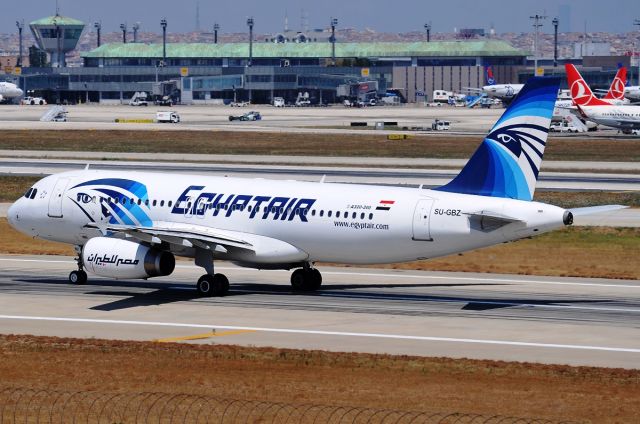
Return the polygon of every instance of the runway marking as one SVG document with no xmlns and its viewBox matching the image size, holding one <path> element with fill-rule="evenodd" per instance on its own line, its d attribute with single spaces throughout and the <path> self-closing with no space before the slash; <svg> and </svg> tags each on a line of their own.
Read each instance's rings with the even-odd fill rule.
<svg viewBox="0 0 640 424">
<path fill-rule="evenodd" d="M 250 333 L 256 332 L 253 330 L 234 330 L 219 332 L 214 331 L 207 333 L 200 334 L 187 336 L 166 338 L 158 339 L 154 340 L 154 342 L 164 343 L 184 341 L 199 340 L 211 338 L 218 337 L 241 334 Z"/>
<path fill-rule="evenodd" d="M 327 275 L 356 276 L 385 277 L 415 279 L 450 280 L 472 281 L 506 283 L 520 283 L 529 284 L 552 285 L 583 286 L 603 287 L 612 288 L 640 288 L 640 285 L 609 284 L 605 283 L 591 283 L 533 280 L 501 278 L 449 276 L 423 275 L 388 273 L 354 272 L 330 271 L 323 271 L 322 274 Z M 74 260 L 51 260 L 29 259 L 0 258 L 0 262 L 4 261 L 9 262 L 29 262 L 52 263 L 60 263 L 75 264 Z M 216 267 L 217 270 L 238 271 L 240 270 L 234 267 Z M 194 265 L 176 265 L 176 268 L 187 269 L 195 269 Z M 286 272 L 277 270 L 262 270 L 259 272 Z"/>
<path fill-rule="evenodd" d="M 498 345 L 524 347 L 537 347 L 541 348 L 602 351 L 624 353 L 635 353 L 640 354 L 640 348 L 630 348 L 598 346 L 527 342 L 503 340 L 490 340 L 442 337 L 405 335 L 374 333 L 346 332 L 315 330 L 293 329 L 261 327 L 198 324 L 163 322 L 77 318 L 32 316 L 0 315 L 0 319 L 13 320 L 47 321 L 117 325 L 149 326 L 160 327 L 195 328 L 217 328 L 221 329 L 293 334 L 370 338 L 423 341 L 477 344 Z"/>
</svg>

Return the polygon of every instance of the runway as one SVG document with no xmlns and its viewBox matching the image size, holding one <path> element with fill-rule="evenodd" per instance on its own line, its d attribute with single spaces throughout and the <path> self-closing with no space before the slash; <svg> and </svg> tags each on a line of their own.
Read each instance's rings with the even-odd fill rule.
<svg viewBox="0 0 640 424">
<path fill-rule="evenodd" d="M 318 181 L 324 176 L 326 182 L 355 183 L 434 187 L 444 185 L 457 175 L 459 169 L 428 168 L 424 169 L 352 167 L 344 167 L 313 165 L 304 166 L 261 164 L 221 164 L 149 161 L 91 161 L 72 159 L 0 158 L 0 175 L 47 175 L 60 172 L 84 169 L 88 164 L 91 169 L 128 171 L 143 171 L 185 173 L 234 177 L 282 179 L 292 179 L 306 181 Z M 629 173 L 558 172 L 548 172 L 542 171 L 536 188 L 558 190 L 640 190 L 640 175 Z"/>
<path fill-rule="evenodd" d="M 92 277 L 88 286 L 73 286 L 67 283 L 67 273 L 75 267 L 71 258 L 46 257 L 0 256 L 0 323 L 3 333 L 21 333 L 41 335 L 232 344 L 430 356 L 439 356 L 633 368 L 640 365 L 640 281 L 384 270 L 380 269 L 320 267 L 324 278 L 323 291 L 311 294 L 296 294 L 289 290 L 289 272 L 248 270 L 221 263 L 216 270 L 226 274 L 232 283 L 230 295 L 223 298 L 198 298 L 193 284 L 202 271 L 187 262 L 180 262 L 173 276 L 145 281 L 121 281 Z"/>
</svg>

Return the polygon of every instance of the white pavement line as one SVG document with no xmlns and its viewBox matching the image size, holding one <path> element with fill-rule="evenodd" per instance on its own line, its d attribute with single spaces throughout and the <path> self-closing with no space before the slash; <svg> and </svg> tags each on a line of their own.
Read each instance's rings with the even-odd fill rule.
<svg viewBox="0 0 640 424">
<path fill-rule="evenodd" d="M 455 280 L 506 283 L 518 283 L 548 285 L 588 286 L 599 287 L 626 288 L 640 288 L 640 285 L 609 284 L 603 283 L 588 283 L 572 282 L 550 281 L 516 279 L 480 277 L 442 276 L 404 274 L 394 273 L 396 272 L 382 273 L 346 272 L 336 271 L 323 271 L 322 274 L 327 275 L 355 276 L 388 277 L 396 278 L 419 279 L 448 280 L 455 279 Z M 51 260 L 8 258 L 0 258 L 0 262 L 30 262 L 53 263 L 76 263 L 72 260 Z M 187 269 L 194 269 L 194 265 L 176 265 L 176 268 Z M 233 267 L 215 267 L 219 270 L 227 270 L 236 271 L 240 269 Z M 287 272 L 278 270 L 262 270 L 259 272 Z M 247 272 L 247 269 L 242 270 Z"/>
<path fill-rule="evenodd" d="M 163 322 L 118 320 L 77 318 L 30 316 L 0 315 L 0 319 L 11 320 L 21 320 L 44 321 L 102 324 L 121 325 L 131 325 L 165 327 L 200 328 L 214 329 L 259 331 L 265 332 L 314 335 L 355 337 L 380 338 L 388 339 L 445 342 L 499 345 L 526 347 L 603 351 L 629 353 L 640 353 L 640 349 L 600 346 L 541 343 L 498 340 L 491 340 L 456 338 L 423 336 L 418 336 L 372 333 L 344 332 L 313 330 L 291 329 L 260 327 L 217 325 L 213 324 L 196 324 Z"/>
</svg>

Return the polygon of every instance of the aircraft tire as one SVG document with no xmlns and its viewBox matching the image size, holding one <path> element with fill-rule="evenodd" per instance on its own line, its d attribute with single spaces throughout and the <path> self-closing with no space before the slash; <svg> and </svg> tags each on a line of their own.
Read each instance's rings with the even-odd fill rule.
<svg viewBox="0 0 640 424">
<path fill-rule="evenodd" d="M 79 271 L 72 271 L 69 275 L 69 282 L 72 284 L 78 285 L 82 285 L 86 284 L 88 277 L 87 279 L 87 274 L 86 272 L 82 270 L 77 270 Z"/>
<path fill-rule="evenodd" d="M 320 286 L 322 282 L 322 278 L 320 272 L 314 269 L 310 270 L 301 269 L 297 269 L 292 273 L 291 278 L 291 284 L 294 291 L 312 291 L 317 290 Z"/>
<path fill-rule="evenodd" d="M 226 276 L 222 274 L 217 274 L 213 275 L 205 274 L 198 279 L 197 286 L 197 290 L 200 295 L 210 297 L 214 296 L 217 297 L 225 295 L 229 289 L 229 282 Z"/>
</svg>

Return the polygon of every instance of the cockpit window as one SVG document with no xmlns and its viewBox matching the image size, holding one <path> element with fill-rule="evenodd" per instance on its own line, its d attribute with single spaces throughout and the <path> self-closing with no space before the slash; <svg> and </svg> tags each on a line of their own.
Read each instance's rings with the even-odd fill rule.
<svg viewBox="0 0 640 424">
<path fill-rule="evenodd" d="M 32 187 L 24 194 L 24 197 L 30 199 L 34 199 L 37 193 L 37 189 Z"/>
</svg>

